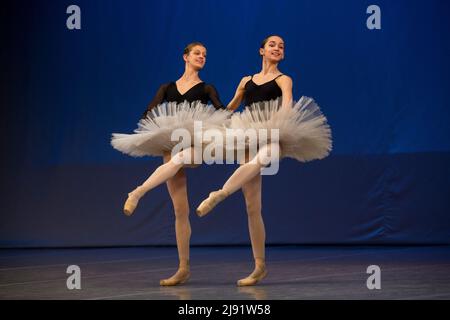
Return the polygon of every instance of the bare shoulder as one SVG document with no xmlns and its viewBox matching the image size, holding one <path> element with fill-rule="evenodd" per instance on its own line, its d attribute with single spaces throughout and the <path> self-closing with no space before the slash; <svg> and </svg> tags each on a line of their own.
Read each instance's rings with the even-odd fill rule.
<svg viewBox="0 0 450 320">
<path fill-rule="evenodd" d="M 285 74 L 283 74 L 283 75 L 277 78 L 276 81 L 279 85 L 288 85 L 292 86 L 293 81 L 291 77 Z"/>
<path fill-rule="evenodd" d="M 241 79 L 240 86 L 244 87 L 242 86 L 245 86 L 248 81 L 251 81 L 249 80 L 253 77 L 251 76 L 245 76 Z"/>
</svg>

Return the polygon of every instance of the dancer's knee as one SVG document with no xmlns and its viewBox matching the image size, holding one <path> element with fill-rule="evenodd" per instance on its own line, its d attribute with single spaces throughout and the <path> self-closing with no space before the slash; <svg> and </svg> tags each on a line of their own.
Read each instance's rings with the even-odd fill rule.
<svg viewBox="0 0 450 320">
<path fill-rule="evenodd" d="M 201 151 L 200 153 L 193 148 L 189 148 L 179 152 L 172 157 L 171 161 L 174 165 L 178 166 L 195 167 L 199 166 L 201 163 Z"/>
<path fill-rule="evenodd" d="M 271 143 L 261 147 L 258 152 L 258 155 L 257 160 L 260 165 L 265 166 L 269 165 L 271 163 L 279 160 L 280 154 L 280 149 L 279 144 L 275 143 Z"/>
<path fill-rule="evenodd" d="M 178 204 L 174 204 L 174 210 L 176 217 L 183 218 L 189 216 L 189 207 L 187 204 L 179 203 Z"/>
<path fill-rule="evenodd" d="M 185 161 L 185 154 L 184 156 L 183 152 L 178 152 L 180 153 L 175 154 L 171 159 L 169 163 L 174 166 L 179 167 L 183 166 Z"/>
</svg>

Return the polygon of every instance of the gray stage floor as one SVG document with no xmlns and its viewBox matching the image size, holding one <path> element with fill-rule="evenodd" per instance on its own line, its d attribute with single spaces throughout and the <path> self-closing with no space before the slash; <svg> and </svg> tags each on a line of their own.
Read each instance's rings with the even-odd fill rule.
<svg viewBox="0 0 450 320">
<path fill-rule="evenodd" d="M 256 287 L 238 288 L 235 281 L 252 271 L 251 249 L 247 247 L 195 247 L 191 249 L 191 280 L 185 284 L 175 287 L 159 287 L 159 279 L 169 276 L 176 270 L 177 262 L 176 248 L 151 248 L 57 249 L 0 250 L 0 299 L 207 299 L 228 299 L 232 300 L 261 299 L 267 300 L 290 299 L 450 299 L 450 246 L 419 247 L 289 247 L 268 247 L 267 254 L 268 277 Z M 66 283 L 69 276 L 66 272 L 68 265 L 78 265 L 81 270 L 81 290 L 68 290 Z M 381 270 L 381 289 L 368 290 L 366 283 L 368 277 L 367 270 L 368 265 L 378 265 Z"/>
</svg>

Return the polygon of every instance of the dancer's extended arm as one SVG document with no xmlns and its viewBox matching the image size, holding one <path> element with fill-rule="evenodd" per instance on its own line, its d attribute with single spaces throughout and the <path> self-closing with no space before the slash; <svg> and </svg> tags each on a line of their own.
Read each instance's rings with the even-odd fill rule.
<svg viewBox="0 0 450 320">
<path fill-rule="evenodd" d="M 244 96 L 245 90 L 245 85 L 251 78 L 251 76 L 247 76 L 242 78 L 235 93 L 235 95 L 227 107 L 228 110 L 233 111 L 237 109 L 242 101 Z"/>
</svg>

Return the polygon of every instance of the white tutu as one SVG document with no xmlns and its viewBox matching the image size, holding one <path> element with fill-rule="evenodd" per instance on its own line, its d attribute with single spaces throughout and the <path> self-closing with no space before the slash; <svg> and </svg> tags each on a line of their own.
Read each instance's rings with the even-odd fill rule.
<svg viewBox="0 0 450 320">
<path fill-rule="evenodd" d="M 230 112 L 223 109 L 215 109 L 214 107 L 197 102 L 190 103 L 186 101 L 184 103 L 178 104 L 174 102 L 163 103 L 152 109 L 150 114 L 146 118 L 139 121 L 138 128 L 134 130 L 135 134 L 126 134 L 112 133 L 111 145 L 116 149 L 126 154 L 137 157 L 148 155 L 151 156 L 162 156 L 165 152 L 169 152 L 181 141 L 171 141 L 172 132 L 177 129 L 187 129 L 194 144 L 194 121 L 202 121 L 203 130 L 214 129 L 218 129 L 223 130 L 230 120 Z"/>
<path fill-rule="evenodd" d="M 331 129 L 327 123 L 327 119 L 321 112 L 319 107 L 312 98 L 306 97 L 302 97 L 299 101 L 292 106 L 285 108 L 280 108 L 280 99 L 276 100 L 260 102 L 247 107 L 243 112 L 233 114 L 231 119 L 230 128 L 235 129 L 268 129 L 269 143 L 270 141 L 270 129 L 279 129 L 279 142 L 281 150 L 281 157 L 290 157 L 302 162 L 325 158 L 330 152 L 332 148 Z M 254 143 L 261 143 L 260 141 L 246 140 L 245 148 L 257 147 Z"/>
</svg>

